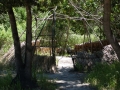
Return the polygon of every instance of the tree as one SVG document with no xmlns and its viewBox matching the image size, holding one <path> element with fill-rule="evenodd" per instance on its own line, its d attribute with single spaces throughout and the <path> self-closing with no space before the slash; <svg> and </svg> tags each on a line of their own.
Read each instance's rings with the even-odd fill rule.
<svg viewBox="0 0 120 90">
<path fill-rule="evenodd" d="M 20 81 L 22 88 L 33 88 L 37 86 L 36 82 L 37 81 L 33 80 L 32 73 L 32 65 L 33 53 L 34 53 L 31 42 L 32 40 L 32 23 L 31 6 L 33 5 L 37 5 L 36 2 L 37 1 L 39 0 L 25 0 L 27 1 L 21 0 L 5 0 L 7 1 L 1 0 L 0 3 L 0 7 L 5 7 L 1 9 L 3 10 L 0 10 L 3 14 L 3 11 L 7 12 L 9 16 L 11 27 L 12 35 L 14 43 L 15 54 L 16 70 L 17 75 L 16 76 L 13 80 L 12 83 L 14 84 L 18 81 Z M 26 45 L 25 49 L 26 47 L 25 54 L 25 59 L 22 58 L 21 53 L 20 39 L 19 39 L 17 27 L 15 16 L 13 10 L 14 7 L 21 7 L 21 6 L 26 8 L 26 13 L 27 17 L 26 24 Z M 45 4 L 45 1 L 44 2 Z"/>
<path fill-rule="evenodd" d="M 103 27 L 106 37 L 109 41 L 115 51 L 117 55 L 119 60 L 120 60 L 120 47 L 118 43 L 116 38 L 115 38 L 111 29 L 111 20 L 110 22 L 111 14 L 111 0 L 104 0 L 104 9 L 103 22 Z"/>
<path fill-rule="evenodd" d="M 32 40 L 32 17 L 31 10 L 32 0 L 27 0 L 24 2 L 23 0 L 21 3 L 21 0 L 16 2 L 13 0 L 14 1 L 10 0 L 12 1 L 7 0 L 9 1 L 1 1 L 0 3 L 5 7 L 6 13 L 7 11 L 9 16 L 11 27 L 12 35 L 14 43 L 15 55 L 16 69 L 16 73 L 17 73 L 15 78 L 13 79 L 12 84 L 14 84 L 18 82 L 16 81 L 20 81 L 20 83 L 23 89 L 24 88 L 33 88 L 37 87 L 36 81 L 33 79 L 32 74 L 32 63 L 33 55 L 32 42 L 31 44 Z M 27 20 L 26 21 L 26 48 L 25 57 L 24 61 L 21 55 L 21 49 L 20 42 L 17 29 L 16 21 L 15 16 L 13 11 L 13 7 L 17 7 L 20 6 L 24 6 L 26 9 Z"/>
</svg>

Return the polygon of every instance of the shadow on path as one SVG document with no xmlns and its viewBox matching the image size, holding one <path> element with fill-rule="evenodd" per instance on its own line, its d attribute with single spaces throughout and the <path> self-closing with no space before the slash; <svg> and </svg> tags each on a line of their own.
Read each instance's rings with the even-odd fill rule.
<svg viewBox="0 0 120 90">
<path fill-rule="evenodd" d="M 57 69 L 58 71 L 54 74 L 50 73 L 46 74 L 47 76 L 48 77 L 53 80 L 55 80 L 56 84 L 57 84 L 58 88 L 57 90 L 95 90 L 94 88 L 90 87 L 88 83 L 84 83 L 85 74 L 83 73 L 74 72 L 71 58 L 67 58 L 65 57 L 61 59 L 60 58 Z"/>
</svg>

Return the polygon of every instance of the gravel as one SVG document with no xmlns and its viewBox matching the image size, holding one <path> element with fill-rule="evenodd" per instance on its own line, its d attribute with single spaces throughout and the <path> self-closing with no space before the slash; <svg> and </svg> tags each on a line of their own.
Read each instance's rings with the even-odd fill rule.
<svg viewBox="0 0 120 90">
<path fill-rule="evenodd" d="M 56 59 L 58 60 L 57 71 L 56 73 L 48 73 L 46 74 L 48 78 L 49 78 L 55 81 L 58 87 L 56 90 L 94 90 L 96 89 L 92 87 L 88 84 L 90 83 L 84 83 L 84 79 L 86 75 L 85 73 L 79 73 L 74 71 L 73 66 L 72 60 L 71 57 L 65 57 L 57 56 Z"/>
</svg>

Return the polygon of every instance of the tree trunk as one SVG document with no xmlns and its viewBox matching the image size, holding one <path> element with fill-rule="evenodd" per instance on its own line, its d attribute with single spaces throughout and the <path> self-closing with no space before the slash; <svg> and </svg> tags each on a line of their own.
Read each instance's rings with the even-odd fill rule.
<svg viewBox="0 0 120 90">
<path fill-rule="evenodd" d="M 15 60 L 17 69 L 16 73 L 17 71 L 17 74 L 15 78 L 13 80 L 11 84 L 11 85 L 13 84 L 17 84 L 15 83 L 20 82 L 22 88 L 36 88 L 37 86 L 36 81 L 33 81 L 32 74 L 32 55 L 33 57 L 32 50 L 32 42 L 31 44 L 32 38 L 32 21 L 31 10 L 31 6 L 27 4 L 26 7 L 27 17 L 27 21 L 26 25 L 27 23 L 26 27 L 27 25 L 26 30 L 26 55 L 25 62 L 23 62 L 21 54 L 20 40 L 19 39 L 17 28 L 16 22 L 14 14 L 12 7 L 7 8 L 8 13 L 10 20 L 10 22 L 12 30 L 12 34 L 14 42 L 15 52 Z"/>
<path fill-rule="evenodd" d="M 26 24 L 26 51 L 25 58 L 26 56 L 25 61 L 25 74 L 28 79 L 31 79 L 32 77 L 32 68 L 31 70 L 32 66 L 32 57 L 33 59 L 32 54 L 32 20 L 31 9 L 31 5 L 30 4 L 26 4 L 26 13 L 27 17 Z"/>
<path fill-rule="evenodd" d="M 20 42 L 17 29 L 16 22 L 14 14 L 12 7 L 8 7 L 7 9 L 10 20 L 11 27 L 13 40 L 14 42 L 15 56 L 16 67 L 17 71 L 16 71 L 18 75 L 23 71 L 23 64 L 21 55 L 21 51 Z"/>
<path fill-rule="evenodd" d="M 110 24 L 110 18 L 111 14 L 110 16 L 111 12 L 111 0 L 104 0 L 104 10 L 103 23 L 103 27 L 106 37 L 109 41 L 116 53 L 119 60 L 120 62 L 120 47 L 117 41 L 112 32 Z"/>
</svg>

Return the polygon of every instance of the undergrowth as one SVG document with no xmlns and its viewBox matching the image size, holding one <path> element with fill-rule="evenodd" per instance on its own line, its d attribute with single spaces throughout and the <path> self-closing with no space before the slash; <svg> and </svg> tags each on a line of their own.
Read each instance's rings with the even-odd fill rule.
<svg viewBox="0 0 120 90">
<path fill-rule="evenodd" d="M 120 90 L 120 62 L 115 62 L 111 64 L 105 63 L 100 64 L 100 63 L 96 65 L 93 69 L 88 75 L 86 79 L 86 81 L 90 83 L 92 85 L 97 87 L 98 89 L 99 90 Z"/>
<path fill-rule="evenodd" d="M 55 84 L 54 80 L 50 80 L 47 76 L 44 75 L 44 73 L 40 73 L 38 79 L 39 77 L 38 81 L 38 85 L 42 86 L 41 87 L 41 90 L 55 90 L 57 87 Z"/>
<path fill-rule="evenodd" d="M 45 74 L 42 70 L 37 70 L 33 69 L 33 78 L 37 78 L 37 81 L 38 85 L 42 88 L 39 90 L 56 90 L 57 86 L 55 85 L 55 81 L 54 80 L 50 80 Z"/>
<path fill-rule="evenodd" d="M 6 69 L 6 70 L 2 68 L 1 67 L 0 74 L 0 90 L 17 90 L 15 89 L 19 90 L 23 90 L 21 87 L 19 80 L 18 83 L 17 83 L 14 85 L 10 85 L 15 75 L 16 74 L 11 71 L 12 70 Z M 33 71 L 33 78 L 36 78 L 37 80 L 37 84 L 38 82 L 39 89 L 36 90 L 55 90 L 57 88 L 55 84 L 54 80 L 49 80 L 49 78 L 47 76 L 46 77 L 42 71 L 37 72 L 39 71 Z M 35 90 L 37 89 L 33 89 L 31 90 Z"/>
</svg>

